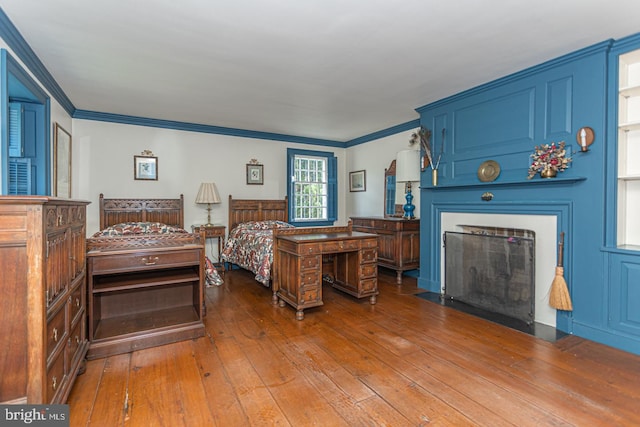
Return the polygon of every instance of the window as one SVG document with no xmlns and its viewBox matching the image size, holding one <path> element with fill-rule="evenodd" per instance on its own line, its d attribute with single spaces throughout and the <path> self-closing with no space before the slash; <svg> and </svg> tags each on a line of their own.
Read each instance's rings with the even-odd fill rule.
<svg viewBox="0 0 640 427">
<path fill-rule="evenodd" d="M 305 150 L 287 149 L 288 161 L 288 182 L 289 220 L 292 224 L 306 226 L 333 225 L 337 215 L 337 184 L 336 173 L 337 160 L 331 152 L 326 152 Z"/>
</svg>

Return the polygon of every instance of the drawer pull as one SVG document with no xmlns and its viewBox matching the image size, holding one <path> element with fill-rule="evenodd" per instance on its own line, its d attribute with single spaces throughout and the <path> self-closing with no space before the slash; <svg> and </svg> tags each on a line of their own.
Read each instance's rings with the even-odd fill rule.
<svg viewBox="0 0 640 427">
<path fill-rule="evenodd" d="M 56 390 L 57 388 L 57 378 L 55 375 L 52 379 L 52 386 L 53 390 Z"/>
<path fill-rule="evenodd" d="M 150 257 L 148 260 L 145 256 L 145 258 L 142 258 L 142 262 L 146 265 L 155 265 L 159 259 L 157 256 L 155 257 Z"/>
<path fill-rule="evenodd" d="M 80 307 L 80 299 L 78 298 L 75 299 L 76 307 Z"/>
<path fill-rule="evenodd" d="M 52 332 L 53 332 L 53 337 L 55 342 L 59 341 L 58 340 L 58 332 L 57 328 L 54 328 Z"/>
</svg>

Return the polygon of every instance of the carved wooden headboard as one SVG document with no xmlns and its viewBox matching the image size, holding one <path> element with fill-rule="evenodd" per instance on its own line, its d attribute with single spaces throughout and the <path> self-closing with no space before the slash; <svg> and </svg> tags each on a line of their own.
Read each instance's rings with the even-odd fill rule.
<svg viewBox="0 0 640 427">
<path fill-rule="evenodd" d="M 105 199 L 103 194 L 100 194 L 99 200 L 100 220 L 100 228 L 101 230 L 112 225 L 125 222 L 158 222 L 177 227 L 184 228 L 184 200 L 181 194 L 179 199 Z"/>
<path fill-rule="evenodd" d="M 229 194 L 229 230 L 233 230 L 240 223 L 251 221 L 278 220 L 288 222 L 288 200 L 286 195 L 284 199 L 263 200 L 257 199 L 234 199 Z"/>
</svg>

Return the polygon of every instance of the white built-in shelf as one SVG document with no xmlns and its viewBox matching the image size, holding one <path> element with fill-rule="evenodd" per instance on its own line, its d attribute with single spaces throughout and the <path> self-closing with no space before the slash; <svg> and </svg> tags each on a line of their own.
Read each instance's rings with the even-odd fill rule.
<svg viewBox="0 0 640 427">
<path fill-rule="evenodd" d="M 640 96 L 640 86 L 630 86 L 626 87 L 620 88 L 619 93 L 622 96 L 627 98 L 630 97 L 636 96 Z"/>
<path fill-rule="evenodd" d="M 639 150 L 638 146 L 640 126 L 640 69 L 640 49 L 619 56 L 619 74 L 618 129 L 623 132 L 618 132 L 618 173 L 617 180 L 618 184 L 617 193 L 617 242 L 619 249 L 627 251 L 638 251 L 640 240 L 640 228 L 637 221 L 637 213 L 640 209 L 640 175 L 637 171 L 637 165 Z"/>
<path fill-rule="evenodd" d="M 627 131 L 633 131 L 640 130 L 640 121 L 634 121 L 636 122 L 620 123 L 619 128 L 620 130 Z"/>
</svg>

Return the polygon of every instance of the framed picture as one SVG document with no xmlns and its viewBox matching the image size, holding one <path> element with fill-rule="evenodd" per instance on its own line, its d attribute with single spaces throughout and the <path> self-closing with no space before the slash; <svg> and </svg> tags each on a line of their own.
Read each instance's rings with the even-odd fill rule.
<svg viewBox="0 0 640 427">
<path fill-rule="evenodd" d="M 361 170 L 359 171 L 349 172 L 349 186 L 351 192 L 355 192 L 366 191 L 366 170 Z"/>
<path fill-rule="evenodd" d="M 246 164 L 246 180 L 248 185 L 263 185 L 263 164 Z"/>
<path fill-rule="evenodd" d="M 53 195 L 57 197 L 71 198 L 71 145 L 72 139 L 70 134 L 57 123 L 54 123 L 54 138 L 53 153 L 54 157 L 53 166 L 53 172 L 54 176 L 53 185 Z"/>
<path fill-rule="evenodd" d="M 135 180 L 158 180 L 158 161 L 157 157 L 153 156 L 148 156 L 134 155 L 134 176 Z"/>
</svg>

